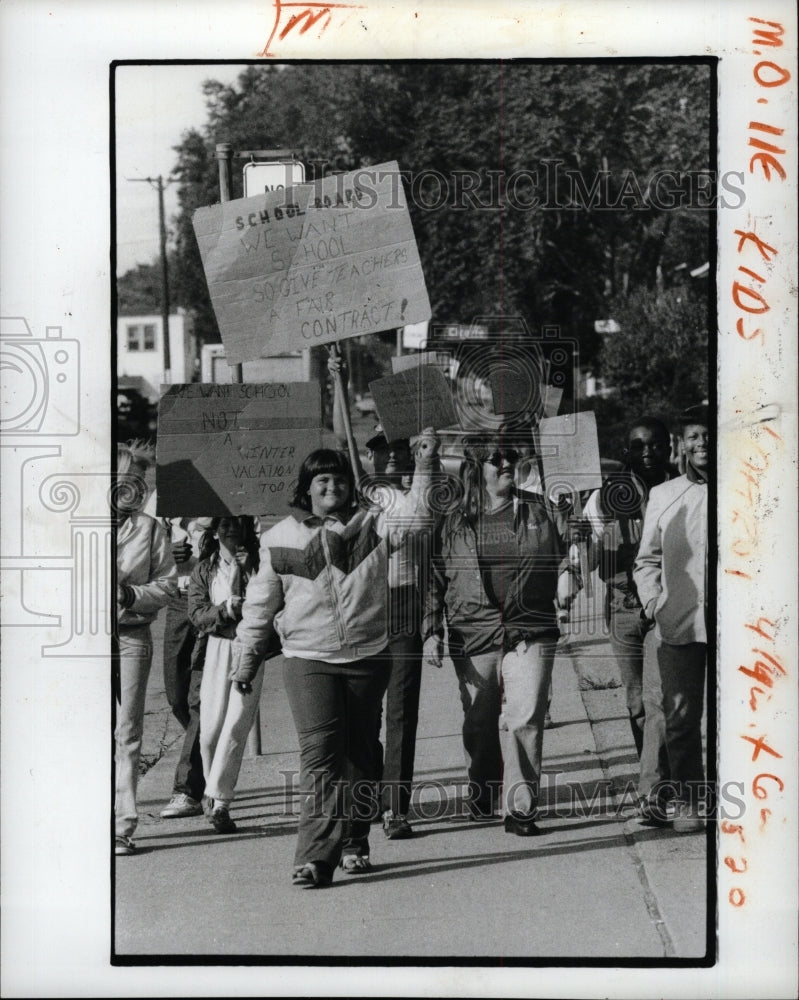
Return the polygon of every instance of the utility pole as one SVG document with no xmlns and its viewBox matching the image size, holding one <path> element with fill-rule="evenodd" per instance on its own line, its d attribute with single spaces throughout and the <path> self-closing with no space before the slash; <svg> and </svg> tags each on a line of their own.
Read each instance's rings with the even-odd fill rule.
<svg viewBox="0 0 799 1000">
<path fill-rule="evenodd" d="M 157 178 L 127 178 L 133 182 L 145 182 L 157 188 L 158 194 L 159 229 L 161 269 L 162 287 L 162 319 L 164 383 L 171 384 L 171 363 L 169 321 L 170 308 L 167 253 L 167 235 L 165 218 L 164 195 L 165 188 L 169 181 L 165 183 L 163 178 L 160 174 Z"/>
<path fill-rule="evenodd" d="M 216 144 L 215 154 L 218 161 L 220 200 L 223 203 L 231 200 L 232 194 L 232 168 L 233 148 L 231 143 L 223 142 Z M 243 365 L 230 365 L 231 371 L 231 380 L 234 384 L 243 382 Z"/>
</svg>

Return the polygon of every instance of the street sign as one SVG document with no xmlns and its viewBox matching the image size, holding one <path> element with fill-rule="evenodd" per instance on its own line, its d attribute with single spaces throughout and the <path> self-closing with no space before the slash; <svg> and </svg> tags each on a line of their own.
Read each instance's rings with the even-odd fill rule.
<svg viewBox="0 0 799 1000">
<path fill-rule="evenodd" d="M 244 189 L 244 197 L 249 197 L 282 189 L 304 183 L 305 179 L 304 163 L 297 161 L 277 161 L 259 162 L 253 161 L 246 164 L 243 171 Z"/>
</svg>

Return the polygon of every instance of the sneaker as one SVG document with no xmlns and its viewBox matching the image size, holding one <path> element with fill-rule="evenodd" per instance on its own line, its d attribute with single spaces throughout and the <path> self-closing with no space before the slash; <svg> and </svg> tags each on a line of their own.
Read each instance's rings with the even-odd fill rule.
<svg viewBox="0 0 799 1000">
<path fill-rule="evenodd" d="M 383 827 L 385 835 L 389 840 L 398 840 L 410 838 L 414 833 L 405 815 L 394 814 L 392 810 L 387 810 L 383 815 Z"/>
<path fill-rule="evenodd" d="M 214 810 L 214 799 L 204 794 L 201 801 L 201 808 L 204 816 L 210 820 Z"/>
<path fill-rule="evenodd" d="M 339 864 L 340 868 L 347 874 L 359 874 L 367 872 L 371 869 L 371 863 L 368 855 L 358 854 L 343 854 Z"/>
<path fill-rule="evenodd" d="M 224 834 L 235 832 L 237 828 L 235 823 L 230 816 L 227 806 L 216 806 L 211 814 L 211 823 L 217 833 Z"/>
<path fill-rule="evenodd" d="M 673 830 L 678 833 L 695 832 L 702 831 L 705 827 L 705 820 L 686 802 L 678 802 L 676 806 L 674 818 L 672 822 Z"/>
<path fill-rule="evenodd" d="M 644 798 L 640 798 L 633 817 L 636 823 L 641 826 L 654 827 L 665 827 L 669 825 L 670 819 L 665 806 L 662 802 L 654 801 Z"/>
<path fill-rule="evenodd" d="M 173 795 L 169 803 L 160 813 L 161 818 L 177 818 L 195 816 L 200 815 L 203 811 L 202 804 L 190 796 L 184 793 L 178 793 Z"/>
<path fill-rule="evenodd" d="M 504 818 L 504 832 L 523 837 L 535 836 L 540 834 L 540 830 L 535 823 L 535 814 L 527 815 L 508 813 Z"/>
<path fill-rule="evenodd" d="M 115 855 L 118 856 L 133 855 L 135 852 L 135 845 L 133 841 L 130 837 L 120 836 L 115 836 Z"/>
</svg>

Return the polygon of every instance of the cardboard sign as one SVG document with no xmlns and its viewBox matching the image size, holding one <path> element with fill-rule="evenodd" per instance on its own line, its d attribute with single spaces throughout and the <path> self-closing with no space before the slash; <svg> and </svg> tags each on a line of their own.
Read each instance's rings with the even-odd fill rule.
<svg viewBox="0 0 799 1000">
<path fill-rule="evenodd" d="M 348 173 L 332 175 L 314 183 L 198 209 L 192 218 L 209 290 L 229 365 L 429 320 L 431 309 L 396 161 Z"/>
<path fill-rule="evenodd" d="M 437 369 L 429 365 L 404 370 L 369 383 L 387 441 L 412 437 L 428 426 L 440 429 L 457 423 L 457 416 L 452 395 L 445 376 Z"/>
<path fill-rule="evenodd" d="M 422 366 L 431 366 L 442 372 L 445 377 L 449 376 L 453 358 L 446 352 L 429 351 L 399 356 L 391 356 L 392 373 L 416 369 Z"/>
<path fill-rule="evenodd" d="M 193 384 L 163 386 L 159 405 L 156 473 L 157 515 L 171 517 L 276 514 L 288 514 L 288 504 L 293 495 L 300 464 L 307 454 L 321 445 L 321 391 L 317 383 L 245 383 L 221 384 Z"/>
<path fill-rule="evenodd" d="M 522 413 L 537 414 L 541 408 L 541 396 L 538 382 L 523 368 L 518 369 L 506 367 L 501 367 L 490 371 L 489 378 L 494 412 L 498 414 L 503 413 Z"/>
<path fill-rule="evenodd" d="M 544 386 L 543 414 L 546 418 L 556 416 L 560 405 L 564 389 L 550 385 Z"/>
<path fill-rule="evenodd" d="M 602 482 L 600 458 L 596 428 L 595 414 L 590 410 L 561 416 L 545 418 L 540 421 L 538 429 L 538 439 L 541 451 L 544 480 L 548 496 L 553 497 L 558 493 L 574 493 L 599 488 Z"/>
</svg>

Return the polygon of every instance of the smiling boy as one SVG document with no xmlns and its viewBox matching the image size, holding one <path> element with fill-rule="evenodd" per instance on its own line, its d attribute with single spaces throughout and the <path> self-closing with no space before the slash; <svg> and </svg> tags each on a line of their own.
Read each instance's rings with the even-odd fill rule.
<svg viewBox="0 0 799 1000">
<path fill-rule="evenodd" d="M 701 404 L 684 411 L 680 418 L 682 445 L 686 462 L 686 474 L 652 489 L 646 513 L 638 556 L 634 568 L 634 579 L 646 619 L 656 624 L 645 640 L 645 656 L 655 656 L 661 680 L 668 760 L 676 807 L 674 829 L 682 833 L 702 828 L 703 822 L 698 809 L 697 794 L 704 781 L 701 735 L 707 644 L 706 606 L 708 481 L 710 458 L 708 405 Z"/>
</svg>

